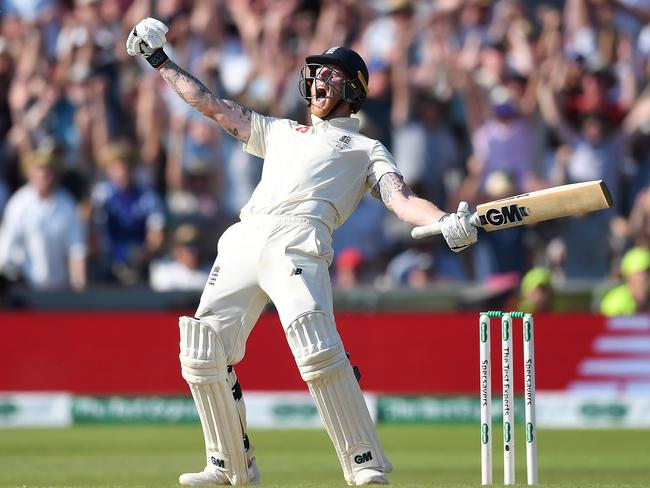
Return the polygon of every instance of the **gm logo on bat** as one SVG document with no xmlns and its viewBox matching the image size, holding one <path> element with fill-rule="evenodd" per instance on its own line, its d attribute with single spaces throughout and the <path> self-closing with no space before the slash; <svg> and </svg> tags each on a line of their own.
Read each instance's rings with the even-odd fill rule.
<svg viewBox="0 0 650 488">
<path fill-rule="evenodd" d="M 531 214 L 530 209 L 527 207 L 520 206 L 516 204 L 512 204 L 499 208 L 501 209 L 493 208 L 489 209 L 484 215 L 479 215 L 481 225 L 485 225 L 500 226 L 519 222 L 523 221 L 523 219 Z"/>
</svg>

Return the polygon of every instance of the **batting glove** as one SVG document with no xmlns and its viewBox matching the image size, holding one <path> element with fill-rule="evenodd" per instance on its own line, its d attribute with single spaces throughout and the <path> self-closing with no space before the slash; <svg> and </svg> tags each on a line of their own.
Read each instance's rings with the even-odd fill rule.
<svg viewBox="0 0 650 488">
<path fill-rule="evenodd" d="M 447 214 L 441 218 L 440 223 L 441 231 L 450 249 L 455 252 L 459 252 L 470 246 L 477 241 L 477 228 L 470 223 L 470 214 L 467 202 L 460 202 L 456 213 Z"/>
<path fill-rule="evenodd" d="M 166 34 L 168 31 L 168 27 L 160 21 L 151 17 L 147 17 L 138 23 L 129 34 L 126 44 L 127 53 L 131 56 L 142 55 L 154 68 L 158 69 L 165 65 L 169 59 L 162 47 L 166 42 Z"/>
</svg>

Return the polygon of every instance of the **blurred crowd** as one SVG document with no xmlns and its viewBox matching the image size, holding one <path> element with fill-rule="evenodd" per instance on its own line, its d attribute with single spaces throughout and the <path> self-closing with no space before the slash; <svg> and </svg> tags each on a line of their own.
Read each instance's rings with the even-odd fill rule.
<svg viewBox="0 0 650 488">
<path fill-rule="evenodd" d="M 0 269 L 5 278 L 37 289 L 83 289 L 92 285 L 149 286 L 156 290 L 201 289 L 207 278 L 221 232 L 234 221 L 259 179 L 262 161 L 243 152 L 239 143 L 185 104 L 146 63 L 126 55 L 125 42 L 129 29 L 145 16 L 157 17 L 169 26 L 167 53 L 220 97 L 233 99 L 259 112 L 307 122 L 306 105 L 298 94 L 297 77 L 306 56 L 339 44 L 352 47 L 365 57 L 370 73 L 370 94 L 359 115 L 363 133 L 381 140 L 392 152 L 407 182 L 416 193 L 451 211 L 461 199 L 472 204 L 561 184 L 603 179 L 615 200 L 612 210 L 481 235 L 478 243 L 465 253 L 452 254 L 439 237 L 413 241 L 407 229 L 373 197 L 364 198 L 350 220 L 334 233 L 333 284 L 343 289 L 362 285 L 421 288 L 435 282 L 480 283 L 496 287 L 518 286 L 528 270 L 540 268 L 551 283 L 594 282 L 620 277 L 622 256 L 631 248 L 650 245 L 650 0 L 495 1 L 461 0 L 0 0 Z"/>
</svg>

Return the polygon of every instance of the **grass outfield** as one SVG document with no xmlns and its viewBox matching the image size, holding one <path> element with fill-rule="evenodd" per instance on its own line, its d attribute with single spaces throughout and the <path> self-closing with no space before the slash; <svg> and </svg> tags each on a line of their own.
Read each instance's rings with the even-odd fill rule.
<svg viewBox="0 0 650 488">
<path fill-rule="evenodd" d="M 0 486 L 113 487 L 177 487 L 176 478 L 180 472 L 202 468 L 202 436 L 198 426 L 110 426 L 80 426 L 68 429 L 16 429 L 0 430 Z M 539 430 L 538 442 L 541 485 L 551 487 L 650 487 L 650 430 L 586 431 Z M 478 427 L 469 425 L 457 426 L 416 425 L 412 426 L 381 426 L 379 435 L 396 469 L 390 478 L 394 486 L 419 488 L 428 487 L 480 487 L 480 461 Z M 345 487 L 332 447 L 324 431 L 251 431 L 264 487 Z M 525 485 L 525 461 L 523 445 L 518 431 L 516 456 L 519 461 L 517 468 L 518 484 Z M 500 440 L 494 439 L 495 484 L 502 483 Z"/>
</svg>

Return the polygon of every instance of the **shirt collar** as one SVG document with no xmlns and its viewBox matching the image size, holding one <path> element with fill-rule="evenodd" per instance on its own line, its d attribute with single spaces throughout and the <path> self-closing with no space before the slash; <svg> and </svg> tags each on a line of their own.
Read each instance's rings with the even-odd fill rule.
<svg viewBox="0 0 650 488">
<path fill-rule="evenodd" d="M 352 117 L 337 117 L 329 120 L 325 120 L 321 119 L 315 115 L 311 114 L 312 125 L 316 127 L 322 124 L 330 124 L 335 127 L 354 132 L 359 132 L 359 127 L 360 123 L 359 119 Z"/>
</svg>

